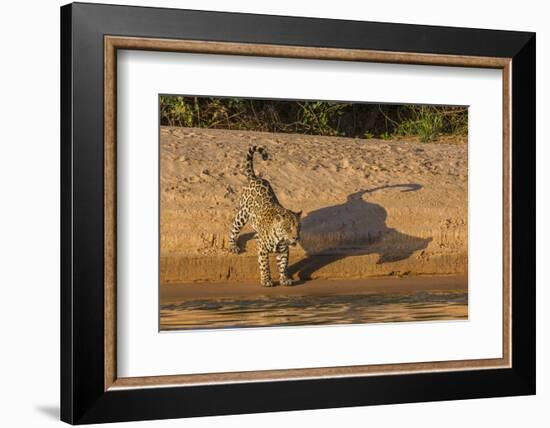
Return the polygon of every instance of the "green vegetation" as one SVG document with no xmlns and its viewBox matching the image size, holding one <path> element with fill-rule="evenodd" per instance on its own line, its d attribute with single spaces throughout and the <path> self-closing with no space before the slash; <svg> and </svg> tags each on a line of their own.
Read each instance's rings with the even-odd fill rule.
<svg viewBox="0 0 550 428">
<path fill-rule="evenodd" d="M 467 107 L 412 105 L 398 105 L 330 102 L 324 101 L 298 101 L 172 96 L 160 96 L 160 125 L 292 133 L 359 138 L 378 138 L 385 139 L 417 137 L 423 142 L 430 142 L 446 136 L 466 137 L 468 128 Z"/>
<path fill-rule="evenodd" d="M 395 124 L 395 134 L 402 136 L 419 136 L 422 142 L 428 142 L 436 139 L 442 135 L 467 135 L 468 128 L 466 108 L 450 108 L 427 106 L 404 106 L 403 111 L 399 114 L 400 121 Z"/>
</svg>

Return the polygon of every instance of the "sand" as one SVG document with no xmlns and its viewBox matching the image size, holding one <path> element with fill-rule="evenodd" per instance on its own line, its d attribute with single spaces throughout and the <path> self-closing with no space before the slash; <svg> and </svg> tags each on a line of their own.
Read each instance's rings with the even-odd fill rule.
<svg viewBox="0 0 550 428">
<path fill-rule="evenodd" d="M 251 281 L 235 283 L 234 282 L 216 283 L 171 284 L 166 287 L 161 287 L 160 294 L 160 304 L 199 299 L 222 299 L 226 298 L 237 299 L 251 299 L 259 297 L 304 296 L 356 295 L 365 294 L 390 294 L 428 292 L 438 291 L 443 292 L 455 291 L 460 292 L 467 292 L 467 276 L 429 277 L 416 276 L 418 277 L 398 278 L 391 277 L 383 278 L 370 278 L 366 280 L 314 280 L 304 281 L 290 287 L 283 286 L 267 287 L 261 287 L 255 282 Z"/>
<path fill-rule="evenodd" d="M 448 275 L 464 275 L 467 271 L 467 146 L 462 144 L 436 144 L 402 141 L 388 141 L 237 131 L 162 127 L 160 131 L 161 157 L 161 226 L 160 231 L 161 283 L 166 284 L 215 282 L 253 284 L 259 288 L 255 241 L 249 228 L 243 230 L 240 242 L 245 251 L 237 256 L 227 253 L 228 235 L 239 192 L 246 180 L 241 172 L 247 149 L 253 144 L 266 146 L 272 160 L 263 163 L 257 156 L 255 166 L 258 174 L 269 180 L 281 203 L 289 209 L 303 210 L 302 246 L 291 249 L 291 272 L 296 279 L 333 280 L 351 280 L 375 276 Z"/>
</svg>

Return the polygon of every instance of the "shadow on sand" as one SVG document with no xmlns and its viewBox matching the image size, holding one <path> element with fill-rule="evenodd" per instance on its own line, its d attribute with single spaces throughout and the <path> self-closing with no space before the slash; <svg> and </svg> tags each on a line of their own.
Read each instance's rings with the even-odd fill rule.
<svg viewBox="0 0 550 428">
<path fill-rule="evenodd" d="M 378 264 L 403 260 L 408 258 L 416 251 L 425 249 L 433 238 L 422 238 L 404 234 L 386 225 L 387 212 L 381 205 L 365 201 L 363 195 L 379 190 L 391 188 L 403 188 L 402 192 L 417 191 L 423 187 L 418 184 L 394 184 L 361 191 L 348 195 L 345 203 L 319 209 L 309 213 L 301 222 L 301 245 L 307 254 L 305 258 L 289 267 L 289 274 L 296 274 L 300 280 L 311 279 L 312 274 L 325 266 L 350 256 L 379 254 Z"/>
</svg>

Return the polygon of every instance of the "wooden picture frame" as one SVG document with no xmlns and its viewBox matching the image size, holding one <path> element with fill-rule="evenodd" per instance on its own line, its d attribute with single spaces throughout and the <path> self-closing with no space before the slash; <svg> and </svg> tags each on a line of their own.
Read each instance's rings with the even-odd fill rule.
<svg viewBox="0 0 550 428">
<path fill-rule="evenodd" d="M 81 4 L 64 5 L 61 10 L 61 130 L 62 247 L 61 342 L 61 419 L 73 424 L 242 413 L 530 394 L 535 392 L 535 268 L 534 256 L 535 98 L 535 36 L 531 33 L 436 27 L 132 7 Z M 503 358 L 398 364 L 125 378 L 116 376 L 116 49 L 130 49 L 177 52 L 453 66 L 502 69 L 503 77 L 503 249 Z"/>
</svg>

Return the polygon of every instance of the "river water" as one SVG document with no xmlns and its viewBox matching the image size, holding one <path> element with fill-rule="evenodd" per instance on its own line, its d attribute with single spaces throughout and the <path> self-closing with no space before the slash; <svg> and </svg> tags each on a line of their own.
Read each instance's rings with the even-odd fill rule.
<svg viewBox="0 0 550 428">
<path fill-rule="evenodd" d="M 160 330 L 214 329 L 231 328 L 296 326 L 311 325 L 354 324 L 393 322 L 414 322 L 444 320 L 464 320 L 468 318 L 468 294 L 463 291 L 424 291 L 415 293 L 312 296 L 264 296 L 242 299 L 210 299 L 173 302 L 161 305 L 160 312 Z"/>
</svg>

